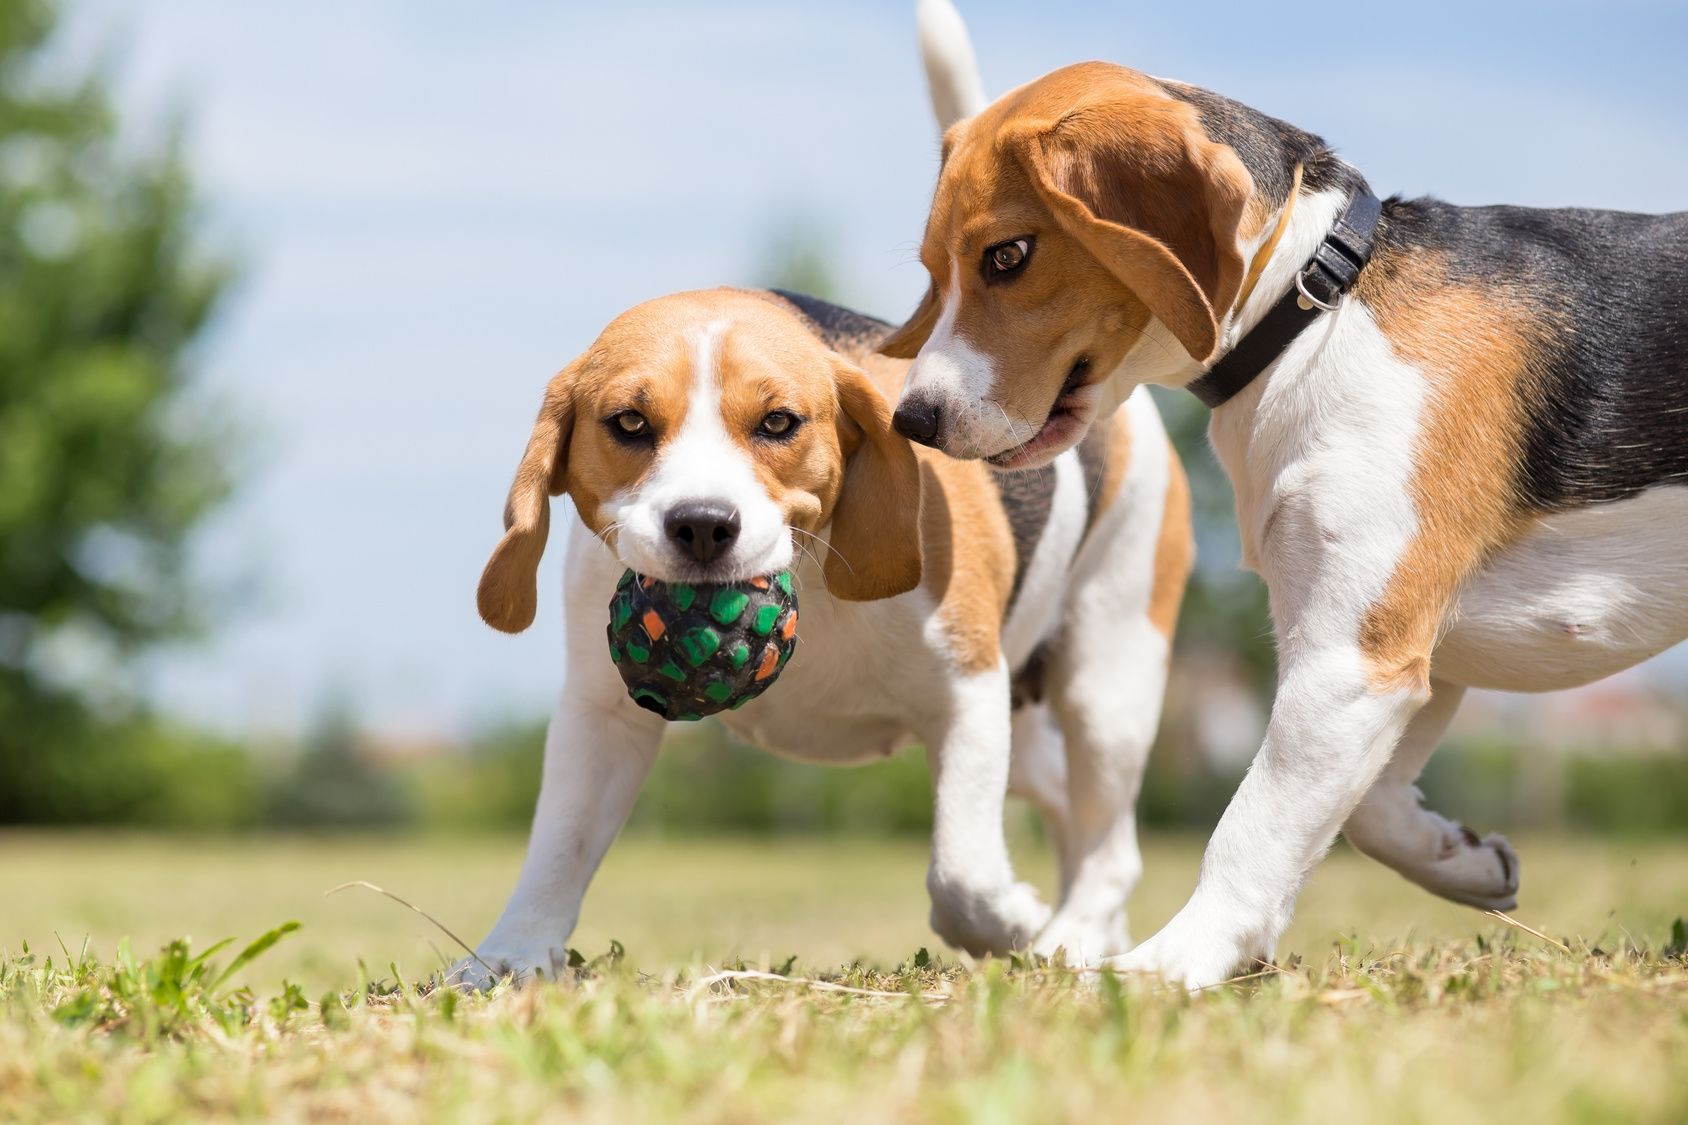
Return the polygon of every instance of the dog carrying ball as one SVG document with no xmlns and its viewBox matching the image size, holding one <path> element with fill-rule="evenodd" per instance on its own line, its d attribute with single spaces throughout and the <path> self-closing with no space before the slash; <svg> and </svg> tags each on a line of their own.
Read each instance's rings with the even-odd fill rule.
<svg viewBox="0 0 1688 1125">
<path fill-rule="evenodd" d="M 797 603 L 789 571 L 730 584 L 666 583 L 627 570 L 620 579 L 610 605 L 610 620 L 607 630 L 610 655 L 636 704 L 671 721 L 690 721 L 749 702 L 773 684 L 796 647 Z"/>
</svg>

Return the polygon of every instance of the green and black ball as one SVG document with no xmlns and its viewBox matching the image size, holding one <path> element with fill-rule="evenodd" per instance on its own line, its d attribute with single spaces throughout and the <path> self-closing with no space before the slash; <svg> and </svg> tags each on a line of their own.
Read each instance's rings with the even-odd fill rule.
<svg viewBox="0 0 1688 1125">
<path fill-rule="evenodd" d="M 797 602 L 789 571 L 730 584 L 666 583 L 628 571 L 622 575 L 610 605 L 610 620 L 607 631 L 610 655 L 636 704 L 671 721 L 690 721 L 750 702 L 772 685 L 796 648 Z"/>
</svg>

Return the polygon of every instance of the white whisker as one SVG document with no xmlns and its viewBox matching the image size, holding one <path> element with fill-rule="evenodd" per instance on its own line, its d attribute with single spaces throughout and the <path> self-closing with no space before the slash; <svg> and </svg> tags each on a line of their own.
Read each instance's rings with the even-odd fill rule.
<svg viewBox="0 0 1688 1125">
<path fill-rule="evenodd" d="M 843 564 L 853 575 L 853 570 L 845 556 L 824 539 L 819 536 L 787 524 L 787 529 L 795 535 L 804 536 L 835 554 Z M 823 565 L 821 560 L 811 552 L 805 552 L 819 565 Z M 800 550 L 804 549 L 802 543 L 795 543 Z"/>
</svg>

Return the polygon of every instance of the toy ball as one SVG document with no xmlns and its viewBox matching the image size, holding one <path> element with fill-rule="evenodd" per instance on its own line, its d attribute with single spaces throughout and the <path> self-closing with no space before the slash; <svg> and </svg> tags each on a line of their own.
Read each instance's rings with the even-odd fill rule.
<svg viewBox="0 0 1688 1125">
<path fill-rule="evenodd" d="M 671 721 L 690 721 L 750 702 L 774 683 L 796 647 L 797 603 L 789 571 L 729 584 L 665 583 L 627 570 L 620 579 L 610 605 L 609 651 L 634 703 Z"/>
</svg>

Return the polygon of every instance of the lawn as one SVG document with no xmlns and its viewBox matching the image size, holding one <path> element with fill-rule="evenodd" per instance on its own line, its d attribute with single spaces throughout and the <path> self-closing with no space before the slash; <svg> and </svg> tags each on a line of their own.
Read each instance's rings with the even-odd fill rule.
<svg viewBox="0 0 1688 1125">
<path fill-rule="evenodd" d="M 344 880 L 365 879 L 406 897 L 472 942 L 493 918 L 514 875 L 521 844 L 506 839 L 214 839 L 0 834 L 0 1117 L 24 1121 L 106 1117 L 142 1121 L 193 1117 L 506 1120 L 1037 1120 L 1068 1117 L 1190 1121 L 1688 1120 L 1688 962 L 1672 947 L 1672 920 L 1688 911 L 1688 842 L 1523 839 L 1525 892 L 1517 916 L 1549 940 L 1436 900 L 1342 849 L 1317 872 L 1279 957 L 1284 970 L 1192 997 L 1153 985 L 994 963 L 978 966 L 938 948 L 925 926 L 920 842 L 861 840 L 622 841 L 599 876 L 575 942 L 588 962 L 569 985 L 470 999 L 417 987 L 455 950 L 429 922 L 366 890 L 322 895 Z M 1133 924 L 1141 936 L 1172 912 L 1195 876 L 1196 841 L 1152 840 Z M 219 983 L 244 943 L 293 919 L 302 926 Z M 723 967 L 774 971 L 792 979 L 708 978 Z M 197 966 L 191 957 L 227 935 L 240 939 Z M 1026 845 L 1027 871 L 1047 872 L 1047 857 Z M 186 936 L 194 953 L 159 954 L 165 943 Z"/>
</svg>

